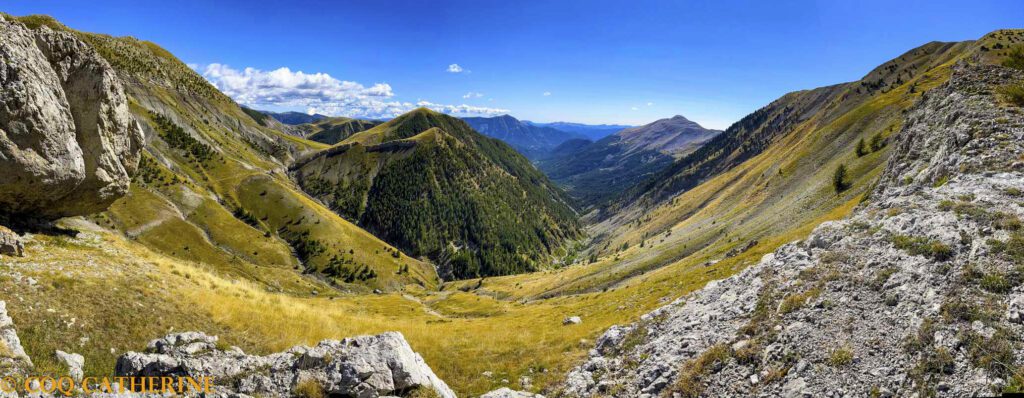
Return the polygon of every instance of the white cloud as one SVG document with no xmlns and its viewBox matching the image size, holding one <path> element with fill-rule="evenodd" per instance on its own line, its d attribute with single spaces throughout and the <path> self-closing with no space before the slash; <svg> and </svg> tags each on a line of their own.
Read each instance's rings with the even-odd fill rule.
<svg viewBox="0 0 1024 398">
<path fill-rule="evenodd" d="M 546 91 L 541 94 L 544 96 L 550 96 L 553 94 L 550 92 Z"/>
<path fill-rule="evenodd" d="M 634 106 L 630 108 L 632 109 L 631 110 L 635 111 L 639 110 L 639 108 L 635 106 Z"/>
<path fill-rule="evenodd" d="M 460 73 L 464 70 L 460 65 L 456 64 L 450 64 L 447 69 L 447 72 L 452 73 Z"/>
<path fill-rule="evenodd" d="M 473 92 L 469 92 L 462 96 L 462 98 L 466 99 L 473 98 L 478 98 L 483 97 L 483 94 L 481 93 Z"/>
<path fill-rule="evenodd" d="M 499 115 L 509 113 L 509 110 L 505 109 L 482 107 L 463 104 L 461 105 L 451 105 L 437 104 L 421 100 L 415 104 L 419 107 L 425 107 L 438 112 L 455 115 Z"/>
<path fill-rule="evenodd" d="M 417 104 L 395 100 L 392 87 L 386 83 L 378 83 L 368 86 L 356 82 L 340 80 L 325 73 L 307 73 L 283 67 L 272 71 L 265 71 L 253 68 L 238 70 L 226 65 L 214 63 L 201 68 L 197 64 L 195 69 L 220 90 L 238 102 L 253 107 L 272 107 L 306 109 L 307 113 L 319 113 L 329 115 L 368 118 L 391 118 L 414 109 Z M 484 115 L 507 113 L 507 110 L 459 105 L 430 104 L 439 109 L 447 109 L 447 113 L 463 115 L 475 114 Z"/>
<path fill-rule="evenodd" d="M 647 102 L 646 105 L 648 106 L 652 106 L 655 104 L 652 102 Z"/>
</svg>

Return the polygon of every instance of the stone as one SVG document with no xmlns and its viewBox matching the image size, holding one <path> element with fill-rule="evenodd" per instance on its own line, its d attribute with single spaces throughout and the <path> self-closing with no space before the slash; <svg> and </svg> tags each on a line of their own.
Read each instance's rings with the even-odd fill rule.
<svg viewBox="0 0 1024 398">
<path fill-rule="evenodd" d="M 803 378 L 794 378 L 788 382 L 783 386 L 782 393 L 783 398 L 801 398 L 808 395 L 806 391 L 807 383 Z"/>
<path fill-rule="evenodd" d="M 82 355 L 75 353 L 69 353 L 59 350 L 54 353 L 58 360 L 66 366 L 69 370 L 69 375 L 77 382 L 81 382 L 84 375 L 83 370 L 85 360 Z"/>
<path fill-rule="evenodd" d="M 8 315 L 5 301 L 0 301 L 0 376 L 24 374 L 33 367 L 33 363 L 25 351 L 18 336 L 13 319 Z"/>
<path fill-rule="evenodd" d="M 127 193 L 131 177 L 135 173 L 144 143 L 141 127 L 129 111 L 128 101 L 116 73 L 97 52 L 70 32 L 56 31 L 44 26 L 34 30 L 12 21 L 0 21 L 0 79 L 0 171 L 0 216 L 15 217 L 22 220 L 50 220 L 62 217 L 89 214 L 104 210 L 115 200 Z"/>
<path fill-rule="evenodd" d="M 24 247 L 17 233 L 3 226 L 0 226 L 0 255 L 6 255 L 20 257 L 24 256 Z"/>
<path fill-rule="evenodd" d="M 563 325 L 571 325 L 583 323 L 581 317 L 577 316 L 569 316 L 571 317 L 566 317 L 563 321 Z"/>
</svg>

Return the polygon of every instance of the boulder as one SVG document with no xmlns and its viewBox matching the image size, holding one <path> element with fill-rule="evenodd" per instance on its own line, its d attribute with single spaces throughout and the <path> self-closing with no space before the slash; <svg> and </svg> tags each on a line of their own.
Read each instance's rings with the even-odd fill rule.
<svg viewBox="0 0 1024 398">
<path fill-rule="evenodd" d="M 97 52 L 70 32 L 54 31 L 45 26 L 32 30 L 15 21 L 0 20 L 0 152 L 0 217 L 46 220 L 101 211 L 127 192 L 131 178 L 136 170 L 144 142 L 141 128 L 129 111 L 127 98 L 115 72 Z"/>
<path fill-rule="evenodd" d="M 69 375 L 77 382 L 81 382 L 84 375 L 83 369 L 85 361 L 82 355 L 75 353 L 69 353 L 59 350 L 54 353 L 58 360 L 66 366 L 69 370 Z"/>
<path fill-rule="evenodd" d="M 425 389 L 434 391 L 442 398 L 455 398 L 455 393 L 435 375 L 420 355 L 414 352 L 400 333 L 390 332 L 372 336 L 361 336 L 340 340 L 325 340 L 314 346 L 297 346 L 285 351 L 265 356 L 247 355 L 235 346 L 226 350 L 218 349 L 216 337 L 197 332 L 186 332 L 166 336 L 150 343 L 145 353 L 129 352 L 118 358 L 115 373 L 119 376 L 137 377 L 154 376 L 175 376 L 212 377 L 216 380 L 229 380 L 215 387 L 219 393 L 255 396 L 294 396 L 298 389 L 314 388 L 329 396 L 373 397 L 404 394 L 410 391 Z"/>
<path fill-rule="evenodd" d="M 563 325 L 571 325 L 578 324 L 582 323 L 582 319 L 578 316 L 569 316 L 571 317 L 566 317 L 563 321 Z"/>
<path fill-rule="evenodd" d="M 30 359 L 23 348 L 17 334 L 13 320 L 7 313 L 6 308 L 6 303 L 0 300 L 0 376 L 5 376 L 15 374 L 25 374 L 33 365 Z"/>
<path fill-rule="evenodd" d="M 22 242 L 17 234 L 6 227 L 0 226 L 0 255 L 7 255 L 20 257 L 24 255 L 24 250 Z"/>
</svg>

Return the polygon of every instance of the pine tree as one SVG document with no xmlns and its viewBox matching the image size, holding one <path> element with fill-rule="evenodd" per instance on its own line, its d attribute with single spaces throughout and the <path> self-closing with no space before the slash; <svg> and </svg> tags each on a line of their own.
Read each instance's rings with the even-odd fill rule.
<svg viewBox="0 0 1024 398">
<path fill-rule="evenodd" d="M 847 188 L 847 184 L 845 180 L 847 172 L 845 164 L 840 164 L 836 169 L 833 176 L 833 186 L 837 194 L 843 191 Z"/>
<path fill-rule="evenodd" d="M 866 141 L 862 138 L 857 141 L 855 152 L 857 157 L 861 157 L 867 154 L 867 150 L 865 142 Z"/>
<path fill-rule="evenodd" d="M 886 144 L 885 139 L 883 138 L 881 133 L 876 133 L 871 139 L 870 146 L 872 152 L 877 151 L 883 148 Z"/>
</svg>

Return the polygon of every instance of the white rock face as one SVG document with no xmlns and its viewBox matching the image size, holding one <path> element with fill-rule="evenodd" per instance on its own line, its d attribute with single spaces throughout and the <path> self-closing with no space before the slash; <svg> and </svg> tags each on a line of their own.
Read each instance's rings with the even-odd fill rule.
<svg viewBox="0 0 1024 398">
<path fill-rule="evenodd" d="M 127 192 L 131 175 L 135 172 L 144 142 L 141 128 L 129 112 L 127 99 L 114 70 L 89 46 L 68 32 L 57 32 L 45 27 L 33 31 L 18 23 L 0 19 L 0 171 L 0 215 L 46 219 L 99 212 Z"/>
<path fill-rule="evenodd" d="M 1024 283 L 1019 276 L 1024 247 L 1024 114 L 1003 104 L 993 93 L 1002 85 L 1024 79 L 1023 73 L 1006 68 L 958 63 L 948 83 L 924 94 L 907 115 L 876 190 L 848 219 L 820 224 L 805 241 L 790 243 L 765 256 L 760 263 L 650 313 L 633 325 L 612 327 L 597 342 L 588 359 L 568 374 L 560 392 L 567 397 L 621 396 L 638 397 L 672 396 L 682 388 L 696 388 L 701 396 L 826 397 L 859 396 L 987 396 L 1002 390 L 1024 362 L 1020 347 L 1024 340 Z M 728 353 L 705 362 L 701 373 L 677 388 L 683 366 L 710 352 Z"/>
<path fill-rule="evenodd" d="M 318 384 L 327 396 L 375 397 L 401 394 L 416 389 L 433 389 L 441 398 L 455 398 L 454 392 L 435 375 L 420 355 L 414 352 L 400 333 L 390 332 L 372 336 L 362 336 L 341 340 L 326 340 L 313 347 L 297 346 L 284 352 L 263 356 L 248 355 L 236 347 L 224 351 L 217 348 L 217 337 L 195 332 L 187 332 L 167 336 L 150 343 L 146 353 L 129 352 L 118 358 L 115 373 L 120 376 L 152 376 L 187 375 L 196 377 L 211 376 L 218 380 L 230 380 L 229 384 L 217 384 L 218 392 L 229 394 L 239 393 L 252 396 L 294 396 L 293 391 L 299 382 L 310 380 Z"/>
<path fill-rule="evenodd" d="M 73 380 L 81 382 L 84 376 L 83 368 L 85 363 L 84 357 L 82 355 L 75 353 L 68 353 L 60 350 L 56 350 L 55 355 L 59 361 L 69 368 L 69 376 L 71 376 Z"/>
<path fill-rule="evenodd" d="M 3 376 L 24 373 L 32 367 L 32 363 L 22 346 L 16 331 L 14 323 L 11 317 L 7 313 L 5 301 L 0 301 L 0 376 Z"/>
</svg>

